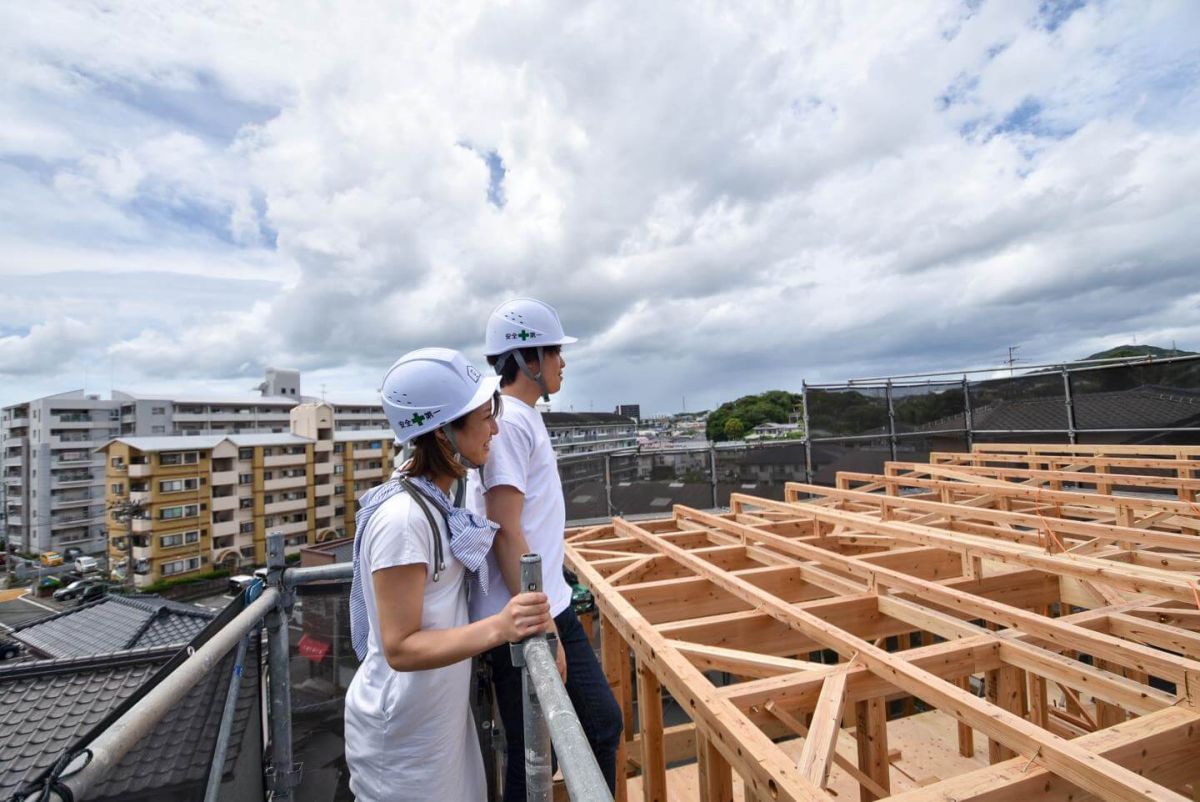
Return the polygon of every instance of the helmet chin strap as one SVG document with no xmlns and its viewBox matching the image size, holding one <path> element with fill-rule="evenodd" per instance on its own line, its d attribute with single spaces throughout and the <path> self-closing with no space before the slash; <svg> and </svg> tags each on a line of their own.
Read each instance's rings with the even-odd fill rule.
<svg viewBox="0 0 1200 802">
<path fill-rule="evenodd" d="M 457 459 L 469 469 L 477 469 L 481 467 L 470 460 L 462 453 L 459 447 L 450 423 L 446 423 L 439 428 L 446 436 Z"/>
<path fill-rule="evenodd" d="M 544 379 L 544 372 L 542 368 L 544 364 L 544 349 L 540 345 L 537 349 L 538 356 L 539 370 L 535 375 L 528 367 L 519 349 L 509 352 L 509 356 L 512 356 L 516 361 L 522 373 L 535 382 L 541 390 L 542 396 L 544 401 L 549 402 L 550 398 L 547 386 Z"/>
</svg>

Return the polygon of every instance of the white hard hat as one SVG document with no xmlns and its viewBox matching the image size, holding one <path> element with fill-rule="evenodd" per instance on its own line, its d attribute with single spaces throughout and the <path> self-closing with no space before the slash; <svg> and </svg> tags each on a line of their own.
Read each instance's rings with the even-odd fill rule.
<svg viewBox="0 0 1200 802">
<path fill-rule="evenodd" d="M 483 376 L 459 351 L 443 348 L 424 348 L 406 354 L 393 364 L 384 378 L 381 393 L 384 412 L 400 444 L 448 424 L 487 402 L 498 391 L 499 376 Z"/>
<path fill-rule="evenodd" d="M 514 349 L 564 345 L 577 342 L 577 338 L 565 335 L 557 312 L 551 306 L 535 299 L 519 298 L 504 302 L 492 312 L 487 323 L 485 338 L 485 356 L 498 356 Z"/>
</svg>

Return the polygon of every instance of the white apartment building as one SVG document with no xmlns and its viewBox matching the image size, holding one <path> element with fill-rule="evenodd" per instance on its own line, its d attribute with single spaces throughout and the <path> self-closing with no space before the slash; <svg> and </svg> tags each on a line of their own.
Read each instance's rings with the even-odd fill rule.
<svg viewBox="0 0 1200 802">
<path fill-rule="evenodd" d="M 303 401 L 314 401 L 301 395 L 298 371 L 269 369 L 258 396 L 206 398 L 143 394 L 114 390 L 109 399 L 77 390 L 11 405 L 0 410 L 0 531 L 16 551 L 32 553 L 76 547 L 89 554 L 101 554 L 106 548 L 104 457 L 93 452 L 112 438 L 289 433 L 291 409 Z M 354 431 L 382 429 L 389 426 L 378 402 L 361 401 L 344 404 L 333 403 L 336 430 Z"/>
</svg>

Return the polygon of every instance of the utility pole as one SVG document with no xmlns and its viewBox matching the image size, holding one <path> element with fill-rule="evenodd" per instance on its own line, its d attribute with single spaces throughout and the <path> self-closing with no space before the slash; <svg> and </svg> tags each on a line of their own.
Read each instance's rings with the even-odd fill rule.
<svg viewBox="0 0 1200 802">
<path fill-rule="evenodd" d="M 142 518 L 145 514 L 144 506 L 140 502 L 136 503 L 126 499 L 113 502 L 109 507 L 111 518 L 115 521 L 124 525 L 126 529 L 125 545 L 126 565 L 124 584 L 129 592 L 134 592 L 134 563 L 132 551 L 133 547 L 132 540 L 133 535 L 131 522 L 135 518 Z"/>
</svg>

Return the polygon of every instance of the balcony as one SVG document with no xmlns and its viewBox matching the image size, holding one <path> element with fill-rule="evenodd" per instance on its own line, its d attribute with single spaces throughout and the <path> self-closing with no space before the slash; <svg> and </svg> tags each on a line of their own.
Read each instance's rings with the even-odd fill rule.
<svg viewBox="0 0 1200 802">
<path fill-rule="evenodd" d="M 101 425 L 107 426 L 110 422 L 106 419 L 102 420 L 93 420 L 89 417 L 84 417 L 50 416 L 50 424 L 52 428 L 68 428 L 72 429 L 83 428 L 88 428 Z"/>
<path fill-rule="evenodd" d="M 89 506 L 96 500 L 89 496 L 77 497 L 68 498 L 54 497 L 51 503 L 52 509 L 72 508 L 82 506 Z"/>
<path fill-rule="evenodd" d="M 138 491 L 129 493 L 128 499 L 131 504 L 136 504 L 145 505 L 150 503 L 152 495 L 149 491 Z"/>
<path fill-rule="evenodd" d="M 52 488 L 68 487 L 85 485 L 100 481 L 89 474 L 83 475 L 68 474 L 54 477 L 51 483 Z"/>
<path fill-rule="evenodd" d="M 8 418 L 3 421 L 3 425 L 10 427 L 27 427 L 29 424 L 29 418 L 26 416 L 20 416 L 18 417 Z"/>
<path fill-rule="evenodd" d="M 153 551 L 152 547 L 147 546 L 145 547 L 134 547 L 132 550 L 132 556 L 135 561 L 140 560 L 144 560 L 149 561 L 153 556 Z"/>
<path fill-rule="evenodd" d="M 51 529 L 56 530 L 75 527 L 85 526 L 93 520 L 92 516 L 86 515 L 51 517 Z"/>
<path fill-rule="evenodd" d="M 130 464 L 128 467 L 128 475 L 132 478 L 143 478 L 153 476 L 153 466 L 147 463 L 140 463 L 138 464 Z"/>
<path fill-rule="evenodd" d="M 307 498 L 287 500 L 274 502 L 264 506 L 264 514 L 276 514 L 288 512 L 304 510 L 307 505 Z"/>
<path fill-rule="evenodd" d="M 304 487 L 307 481 L 305 476 L 301 476 L 280 478 L 264 482 L 263 486 L 265 491 L 272 491 L 291 488 Z"/>
<path fill-rule="evenodd" d="M 302 522 L 287 523 L 268 528 L 270 533 L 278 532 L 287 535 L 305 533 L 308 531 L 309 525 L 307 521 L 300 521 Z"/>
<path fill-rule="evenodd" d="M 238 482 L 238 471 L 227 471 L 213 472 L 211 475 L 211 483 L 214 485 L 236 485 Z"/>
<path fill-rule="evenodd" d="M 23 445 L 24 437 L 22 436 L 9 436 L 11 437 L 6 437 L 0 440 L 0 446 L 6 449 L 11 448 L 18 448 Z"/>
<path fill-rule="evenodd" d="M 10 526 L 24 526 L 24 521 L 23 517 L 19 512 L 15 514 L 11 512 L 6 516 L 6 524 Z"/>
<path fill-rule="evenodd" d="M 229 496 L 213 497 L 211 501 L 211 511 L 236 510 L 239 506 L 239 498 L 235 495 L 227 495 Z"/>
<path fill-rule="evenodd" d="M 378 448 L 356 448 L 353 449 L 352 458 L 356 460 L 365 459 L 382 459 L 383 455 L 383 451 L 382 447 Z"/>
<path fill-rule="evenodd" d="M 326 462 L 324 463 L 318 463 L 315 465 L 314 476 L 321 476 L 332 475 L 333 469 L 333 462 Z"/>
<path fill-rule="evenodd" d="M 308 456 L 304 453 L 296 454 L 282 454 L 265 457 L 263 463 L 266 468 L 285 466 L 300 465 L 305 464 Z"/>
<path fill-rule="evenodd" d="M 213 538 L 235 536 L 238 534 L 241 522 L 237 520 L 233 520 L 212 524 L 210 532 Z"/>
<path fill-rule="evenodd" d="M 22 481 L 22 476 L 6 476 L 3 480 L 6 485 L 11 487 L 21 485 Z"/>
<path fill-rule="evenodd" d="M 130 522 L 130 530 L 135 533 L 150 533 L 153 529 L 153 521 L 148 518 L 132 518 Z"/>
<path fill-rule="evenodd" d="M 332 517 L 334 512 L 334 507 L 331 503 L 327 505 L 321 506 L 316 508 L 314 514 L 319 519 Z"/>
</svg>

